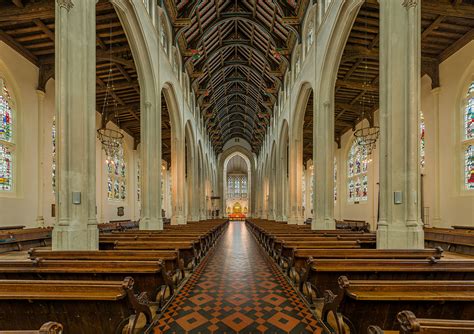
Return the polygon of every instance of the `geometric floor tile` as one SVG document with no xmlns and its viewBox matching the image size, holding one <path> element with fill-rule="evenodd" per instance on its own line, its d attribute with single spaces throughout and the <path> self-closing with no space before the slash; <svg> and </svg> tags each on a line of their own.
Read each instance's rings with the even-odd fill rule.
<svg viewBox="0 0 474 334">
<path fill-rule="evenodd" d="M 275 265 L 263 252 L 252 236 L 243 222 L 231 222 L 216 246 L 195 270 L 191 277 L 159 320 L 153 333 L 186 333 L 195 334 L 214 333 L 218 334 L 245 333 L 263 333 L 268 334 L 291 333 L 322 333 L 321 327 Z"/>
</svg>

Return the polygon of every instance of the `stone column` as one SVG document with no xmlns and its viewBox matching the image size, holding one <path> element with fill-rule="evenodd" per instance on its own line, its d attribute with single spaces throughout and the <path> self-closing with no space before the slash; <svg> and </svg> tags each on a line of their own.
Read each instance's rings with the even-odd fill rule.
<svg viewBox="0 0 474 334">
<path fill-rule="evenodd" d="M 313 149 L 313 164 L 315 171 L 315 177 L 313 177 L 313 209 L 312 230 L 328 230 L 336 228 L 334 216 L 334 177 L 333 173 L 334 153 L 334 105 L 328 101 L 322 103 L 315 97 L 314 102 Z"/>
<path fill-rule="evenodd" d="M 148 101 L 142 102 L 141 123 L 141 210 L 140 230 L 163 230 L 161 191 L 161 179 L 162 163 L 161 154 L 162 150 L 161 135 L 161 94 L 156 94 L 153 101 Z"/>
<path fill-rule="evenodd" d="M 98 249 L 98 234 L 96 214 L 96 149 L 95 145 L 96 135 L 95 113 L 96 51 L 96 0 L 57 0 L 55 8 L 55 65 L 56 117 L 58 129 L 57 137 L 58 143 L 58 178 L 56 200 L 58 211 L 57 219 L 53 229 L 52 246 L 53 250 L 93 250 Z"/>
<path fill-rule="evenodd" d="M 44 113 L 44 102 L 45 92 L 41 90 L 36 90 L 37 96 L 37 102 L 38 106 L 37 111 L 37 122 L 38 126 L 37 147 L 38 161 L 37 168 L 37 177 L 38 181 L 37 188 L 37 214 L 36 223 L 38 227 L 44 227 L 44 218 L 43 214 L 44 208 L 44 147 L 44 123 L 43 119 Z"/>
<path fill-rule="evenodd" d="M 206 182 L 205 177 L 205 173 L 204 158 L 201 162 L 201 170 L 199 171 L 200 175 L 199 193 L 200 199 L 199 214 L 200 212 L 200 220 L 206 220 L 206 197 L 205 186 Z"/>
<path fill-rule="evenodd" d="M 434 180 L 434 196 L 433 215 L 433 219 L 430 224 L 431 226 L 440 227 L 442 223 L 441 219 L 440 182 L 440 147 L 439 136 L 440 132 L 439 115 L 439 97 L 441 88 L 437 87 L 432 90 L 433 102 L 433 120 L 434 118 L 432 133 L 433 133 L 434 155 L 432 161 Z"/>
<path fill-rule="evenodd" d="M 288 219 L 288 224 L 304 224 L 304 219 L 302 211 L 302 175 L 303 171 L 302 138 L 302 133 L 297 138 L 293 138 L 290 142 L 289 149 L 289 197 L 290 211 Z"/>
<path fill-rule="evenodd" d="M 283 202 L 284 204 L 284 189 L 285 187 L 283 175 L 284 173 L 284 162 L 283 158 L 280 153 L 280 149 L 277 150 L 277 161 L 276 168 L 276 192 L 275 197 L 276 195 L 275 204 L 275 221 L 284 221 L 283 214 L 284 216 Z"/>
<path fill-rule="evenodd" d="M 191 189 L 188 189 L 188 193 L 192 193 L 191 196 L 191 212 L 190 221 L 199 221 L 199 203 L 198 180 L 198 175 L 197 177 L 198 169 L 198 164 L 196 159 L 197 154 L 195 154 L 193 159 L 190 162 L 191 166 L 188 166 L 188 179 L 190 171 L 189 168 L 192 168 L 191 175 L 192 179 L 190 183 Z"/>
<path fill-rule="evenodd" d="M 424 247 L 424 236 L 421 219 L 420 200 L 419 127 L 420 71 L 421 2 L 417 0 L 380 0 L 380 161 L 380 211 L 377 234 L 377 248 L 388 249 L 415 249 Z"/>
<path fill-rule="evenodd" d="M 185 200 L 184 195 L 185 173 L 185 167 L 184 163 L 185 155 L 184 138 L 181 140 L 175 137 L 176 138 L 172 138 L 172 162 L 171 166 L 172 168 L 173 186 L 172 190 L 173 206 L 173 212 L 171 220 L 171 224 L 176 225 L 186 224 L 186 220 L 184 210 Z"/>
</svg>

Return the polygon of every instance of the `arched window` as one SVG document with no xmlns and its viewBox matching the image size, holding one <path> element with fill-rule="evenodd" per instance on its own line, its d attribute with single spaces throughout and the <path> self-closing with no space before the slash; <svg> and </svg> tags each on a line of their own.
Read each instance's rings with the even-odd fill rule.
<svg viewBox="0 0 474 334">
<path fill-rule="evenodd" d="M 334 158 L 334 173 L 333 171 L 334 177 L 334 201 L 337 201 L 337 160 L 335 156 Z"/>
<path fill-rule="evenodd" d="M 295 77 L 297 77 L 300 71 L 301 65 L 301 60 L 299 48 L 296 52 L 295 59 Z"/>
<path fill-rule="evenodd" d="M 55 116 L 53 117 L 52 126 L 52 130 L 51 134 L 52 140 L 52 168 L 51 172 L 52 174 L 52 185 L 53 193 L 56 193 L 56 123 Z"/>
<path fill-rule="evenodd" d="M 242 199 L 247 198 L 247 176 L 245 175 L 228 175 L 227 178 L 227 198 L 232 199 Z"/>
<path fill-rule="evenodd" d="M 464 170 L 464 185 L 466 190 L 474 190 L 474 80 L 470 85 L 466 95 L 466 100 L 464 109 L 463 126 L 463 137 L 462 146 L 463 150 Z"/>
<path fill-rule="evenodd" d="M 424 169 L 425 165 L 425 124 L 423 112 L 420 112 L 420 166 L 422 170 Z"/>
<path fill-rule="evenodd" d="M 348 155 L 348 201 L 351 202 L 367 201 L 368 193 L 368 178 L 367 174 L 368 166 L 368 162 L 366 149 L 359 145 L 354 140 Z"/>
<path fill-rule="evenodd" d="M 14 186 L 14 154 L 15 150 L 14 131 L 15 104 L 9 92 L 6 81 L 0 76 L 0 192 L 9 192 L 13 190 Z"/>
<path fill-rule="evenodd" d="M 308 52 L 313 43 L 314 39 L 314 26 L 313 22 L 310 22 L 308 26 L 307 34 L 306 39 L 306 52 Z"/>
<path fill-rule="evenodd" d="M 141 200 L 141 175 L 140 177 L 141 170 L 141 166 L 140 159 L 137 159 L 137 172 L 136 176 L 137 188 L 137 195 L 136 193 L 137 198 L 137 202 L 140 202 Z"/>
<path fill-rule="evenodd" d="M 107 177 L 107 198 L 110 200 L 115 200 L 124 201 L 126 198 L 126 166 L 124 158 L 123 149 L 116 154 L 116 155 L 112 157 L 108 156 L 106 159 Z"/>
<path fill-rule="evenodd" d="M 161 23 L 160 40 L 161 44 L 166 54 L 168 55 L 168 39 L 167 30 L 165 22 L 165 19 L 162 15 L 161 19 Z"/>
</svg>

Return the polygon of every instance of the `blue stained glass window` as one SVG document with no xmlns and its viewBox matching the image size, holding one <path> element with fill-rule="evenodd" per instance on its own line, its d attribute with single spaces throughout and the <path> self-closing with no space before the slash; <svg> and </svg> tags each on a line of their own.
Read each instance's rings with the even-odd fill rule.
<svg viewBox="0 0 474 334">
<path fill-rule="evenodd" d="M 109 200 L 119 200 L 121 201 L 126 200 L 126 166 L 124 158 L 123 150 L 120 150 L 115 156 L 106 158 L 107 186 L 107 196 Z"/>
<path fill-rule="evenodd" d="M 470 85 L 466 97 L 466 101 L 464 111 L 463 124 L 464 136 L 462 144 L 463 150 L 464 174 L 464 186 L 466 190 L 474 190 L 474 80 Z"/>
<path fill-rule="evenodd" d="M 354 141 L 349 151 L 347 163 L 348 187 L 348 201 L 351 202 L 367 201 L 368 197 L 368 179 L 367 175 L 368 167 L 368 161 L 369 163 L 367 152 L 365 148 L 359 145 Z"/>
<path fill-rule="evenodd" d="M 14 136 L 14 102 L 8 89 L 6 81 L 0 76 L 0 191 L 13 191 L 14 165 L 14 153 L 15 149 Z"/>
</svg>

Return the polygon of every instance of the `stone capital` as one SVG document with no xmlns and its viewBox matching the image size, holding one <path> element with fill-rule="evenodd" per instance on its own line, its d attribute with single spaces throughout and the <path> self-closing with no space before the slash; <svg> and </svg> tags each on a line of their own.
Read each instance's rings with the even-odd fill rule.
<svg viewBox="0 0 474 334">
<path fill-rule="evenodd" d="M 408 9 L 410 9 L 412 7 L 416 7 L 418 4 L 418 0 L 403 0 L 403 1 L 402 5 Z"/>
<path fill-rule="evenodd" d="M 57 3 L 60 8 L 64 8 L 65 9 L 69 12 L 74 6 L 74 4 L 72 0 L 57 0 Z"/>
</svg>

